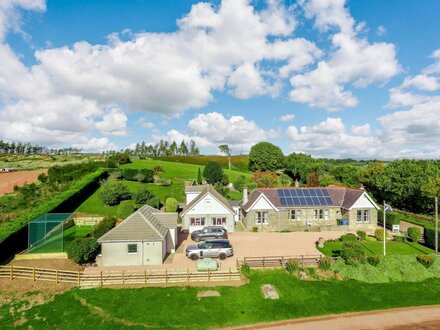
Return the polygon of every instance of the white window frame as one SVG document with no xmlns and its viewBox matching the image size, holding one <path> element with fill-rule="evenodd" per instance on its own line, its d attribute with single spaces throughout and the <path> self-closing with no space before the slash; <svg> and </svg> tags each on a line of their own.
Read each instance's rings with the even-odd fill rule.
<svg viewBox="0 0 440 330">
<path fill-rule="evenodd" d="M 205 226 L 205 218 L 203 217 L 199 217 L 195 218 L 190 218 L 190 226 Z"/>
<path fill-rule="evenodd" d="M 328 209 L 324 209 L 324 220 L 326 221 L 330 220 L 330 210 Z"/>
<path fill-rule="evenodd" d="M 226 217 L 213 217 L 212 220 L 212 224 L 215 226 L 226 226 L 227 222 L 226 224 Z M 220 224 L 218 224 L 218 220 L 220 220 Z"/>
<path fill-rule="evenodd" d="M 363 214 L 362 210 L 357 210 L 356 222 L 359 224 L 361 224 L 363 221 Z"/>
<path fill-rule="evenodd" d="M 363 218 L 362 216 L 363 223 L 369 223 L 370 221 L 370 214 L 369 210 L 363 210 Z"/>
<path fill-rule="evenodd" d="M 268 211 L 255 211 L 255 223 L 258 225 L 266 225 L 268 224 L 269 216 Z"/>
<path fill-rule="evenodd" d="M 137 254 L 138 252 L 138 248 L 137 244 L 127 244 L 127 253 L 130 254 Z M 130 246 L 132 247 L 134 246 L 136 251 L 134 252 L 130 252 Z"/>
<path fill-rule="evenodd" d="M 313 220 L 318 220 L 319 213 L 318 215 L 318 209 L 314 209 L 313 212 Z"/>
</svg>

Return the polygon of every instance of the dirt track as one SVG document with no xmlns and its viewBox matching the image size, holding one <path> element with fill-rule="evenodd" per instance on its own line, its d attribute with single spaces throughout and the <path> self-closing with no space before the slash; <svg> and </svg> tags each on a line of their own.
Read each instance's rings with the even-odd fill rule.
<svg viewBox="0 0 440 330">
<path fill-rule="evenodd" d="M 429 306 L 402 308 L 389 310 L 355 313 L 308 318 L 247 326 L 235 328 L 245 330 L 255 329 L 278 330 L 286 330 L 290 329 L 299 330 L 312 330 L 316 329 L 337 330 L 353 330 L 370 329 L 395 330 L 440 329 L 440 306 Z"/>
<path fill-rule="evenodd" d="M 43 173 L 47 173 L 47 169 L 38 169 L 40 170 L 25 171 L 21 171 L 6 173 L 0 173 L 0 197 L 6 193 L 13 192 L 14 185 L 22 186 L 26 183 L 31 183 L 37 181 L 39 174 Z"/>
</svg>

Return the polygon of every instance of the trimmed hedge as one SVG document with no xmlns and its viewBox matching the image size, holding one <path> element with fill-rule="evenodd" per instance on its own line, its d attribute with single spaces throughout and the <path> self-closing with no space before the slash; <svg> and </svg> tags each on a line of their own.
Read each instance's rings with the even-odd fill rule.
<svg viewBox="0 0 440 330">
<path fill-rule="evenodd" d="M 117 212 L 118 217 L 122 219 L 125 219 L 132 214 L 135 210 L 134 206 L 134 202 L 131 200 L 125 200 L 127 201 L 122 201 L 118 207 Z"/>
<path fill-rule="evenodd" d="M 400 223 L 402 219 L 402 215 L 398 213 L 394 212 L 387 212 L 386 217 L 386 228 L 392 230 L 392 226 L 395 225 L 400 225 Z M 384 214 L 383 210 L 380 209 L 378 212 L 378 218 L 379 222 L 383 224 L 383 214 Z"/>
<path fill-rule="evenodd" d="M 123 169 L 122 170 L 122 178 L 125 180 L 132 181 L 149 182 L 147 183 L 153 182 L 153 171 L 148 169 L 139 169 L 125 168 Z"/>
<path fill-rule="evenodd" d="M 340 237 L 340 241 L 345 242 L 355 242 L 357 241 L 357 237 L 355 235 L 351 234 L 345 234 Z"/>
<path fill-rule="evenodd" d="M 379 228 L 377 229 L 376 229 L 374 234 L 376 239 L 379 241 L 383 241 L 384 239 L 384 230 L 380 228 Z M 385 238 L 389 237 L 388 236 L 388 232 L 385 232 Z"/>
<path fill-rule="evenodd" d="M 425 243 L 428 247 L 435 248 L 435 227 L 433 226 L 427 227 L 427 225 L 424 229 L 424 235 Z M 440 232 L 439 230 L 438 239 L 438 245 L 440 248 Z"/>
<path fill-rule="evenodd" d="M 345 242 L 342 246 L 341 254 L 340 255 L 347 265 L 357 265 L 366 263 L 367 259 L 366 258 L 366 253 L 363 247 L 359 243 L 355 242 Z"/>
<path fill-rule="evenodd" d="M 100 238 L 102 236 L 114 227 L 115 227 L 116 223 L 116 218 L 112 217 L 106 217 L 98 223 L 94 228 L 92 232 L 92 236 L 96 239 Z"/>
<path fill-rule="evenodd" d="M 357 235 L 361 241 L 365 240 L 367 236 L 366 232 L 364 231 L 358 230 L 357 233 Z"/>
<path fill-rule="evenodd" d="M 421 232 L 420 228 L 416 227 L 409 227 L 407 231 L 408 233 L 408 235 L 413 242 L 418 242 L 420 240 L 421 236 Z"/>
<path fill-rule="evenodd" d="M 37 207 L 17 217 L 17 218 L 0 223 L 0 243 L 4 241 L 9 236 L 26 226 L 28 222 L 35 218 L 51 212 L 71 212 L 75 210 L 77 205 L 89 196 L 97 188 L 99 181 L 107 176 L 107 169 L 101 168 L 94 172 L 86 175 L 80 180 L 75 182 L 66 190 L 60 193 L 50 200 L 43 202 Z M 3 253 L 3 246 L 1 249 Z"/>
</svg>

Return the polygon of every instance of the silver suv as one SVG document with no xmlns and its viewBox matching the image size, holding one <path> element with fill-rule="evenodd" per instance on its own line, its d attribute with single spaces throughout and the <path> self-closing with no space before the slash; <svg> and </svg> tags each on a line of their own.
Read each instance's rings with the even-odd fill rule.
<svg viewBox="0 0 440 330">
<path fill-rule="evenodd" d="M 193 231 L 191 234 L 191 239 L 196 242 L 199 242 L 203 240 L 212 239 L 227 239 L 228 236 L 227 231 L 224 227 L 220 226 L 207 226 L 203 228 L 204 229 Z"/>
<path fill-rule="evenodd" d="M 230 240 L 218 239 L 215 240 L 207 240 L 200 243 L 196 245 L 191 245 L 187 247 L 186 252 L 186 256 L 192 260 L 197 260 L 200 258 L 215 258 L 217 257 L 224 261 L 228 257 L 233 256 L 233 249 L 229 241 Z"/>
</svg>

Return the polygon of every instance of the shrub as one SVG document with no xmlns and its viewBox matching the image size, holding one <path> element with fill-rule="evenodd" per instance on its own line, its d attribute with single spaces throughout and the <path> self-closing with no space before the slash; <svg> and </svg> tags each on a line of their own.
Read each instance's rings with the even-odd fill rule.
<svg viewBox="0 0 440 330">
<path fill-rule="evenodd" d="M 424 234 L 425 244 L 430 247 L 433 248 L 435 247 L 435 230 L 434 228 L 429 226 L 425 226 L 424 229 Z M 440 233 L 438 236 L 438 241 L 440 247 Z"/>
<path fill-rule="evenodd" d="M 311 267 L 307 267 L 309 268 L 306 268 L 306 272 L 307 272 L 309 276 L 313 277 L 317 277 L 317 273 L 315 268 Z"/>
<path fill-rule="evenodd" d="M 252 226 L 252 232 L 258 232 L 259 228 L 258 230 L 258 227 L 254 226 L 253 228 Z"/>
<path fill-rule="evenodd" d="M 133 194 L 133 198 L 136 204 L 145 204 L 151 199 L 155 197 L 153 193 L 147 189 L 141 188 Z"/>
<path fill-rule="evenodd" d="M 394 236 L 394 241 L 397 242 L 405 242 L 405 238 L 406 237 L 402 236 L 398 235 L 400 236 Z"/>
<path fill-rule="evenodd" d="M 386 227 L 391 230 L 393 225 L 399 225 L 402 219 L 402 215 L 398 213 L 392 212 L 387 212 L 386 217 Z M 383 210 L 379 210 L 378 213 L 378 218 L 379 222 L 383 224 Z"/>
<path fill-rule="evenodd" d="M 341 241 L 344 242 L 355 242 L 357 241 L 357 237 L 355 235 L 351 234 L 345 234 L 347 235 L 342 235 L 340 238 Z"/>
<path fill-rule="evenodd" d="M 100 238 L 103 235 L 113 228 L 116 224 L 116 218 L 112 217 L 106 217 L 98 223 L 94 228 L 92 232 L 92 236 L 96 239 Z"/>
<path fill-rule="evenodd" d="M 78 238 L 73 241 L 67 248 L 67 253 L 70 259 L 77 263 L 82 264 L 94 261 L 99 252 L 99 244 L 95 238 L 91 237 L 92 238 Z"/>
<path fill-rule="evenodd" d="M 210 161 L 210 163 L 209 161 L 204 169 L 203 174 L 203 175 L 208 183 L 213 184 L 214 184 L 218 182 L 222 182 L 224 175 L 223 168 L 222 170 L 221 165 L 217 162 Z"/>
<path fill-rule="evenodd" d="M 264 171 L 256 170 L 252 175 L 252 176 L 251 180 L 259 187 L 267 188 L 268 187 L 275 187 L 278 183 L 278 174 L 274 172 L 268 171 Z"/>
<path fill-rule="evenodd" d="M 434 262 L 434 257 L 429 255 L 417 255 L 417 261 L 422 264 L 425 268 L 427 268 L 431 267 Z"/>
<path fill-rule="evenodd" d="M 249 265 L 246 262 L 242 264 L 240 268 L 240 272 L 244 275 L 249 275 L 250 271 L 251 270 Z"/>
<path fill-rule="evenodd" d="M 122 171 L 122 178 L 125 180 L 131 181 L 135 181 L 136 179 L 136 175 L 138 174 L 138 170 L 135 169 L 125 168 Z"/>
<path fill-rule="evenodd" d="M 362 264 L 366 262 L 366 254 L 364 249 L 359 243 L 355 242 L 345 242 L 342 246 L 341 255 L 340 253 L 341 258 L 345 261 L 346 264 L 351 265 L 357 265 Z"/>
<path fill-rule="evenodd" d="M 418 242 L 420 240 L 421 236 L 421 232 L 420 228 L 416 227 L 409 227 L 408 230 L 408 235 L 413 242 Z"/>
<path fill-rule="evenodd" d="M 135 210 L 134 208 L 133 201 L 131 200 L 128 200 L 121 202 L 119 206 L 118 205 L 117 213 L 118 217 L 124 219 L 131 215 Z"/>
<path fill-rule="evenodd" d="M 367 261 L 369 265 L 375 266 L 379 265 L 380 259 L 380 257 L 378 256 L 369 256 L 368 258 L 367 256 Z"/>
<path fill-rule="evenodd" d="M 174 198 L 167 198 L 165 202 L 165 212 L 176 212 L 178 207 L 178 201 Z"/>
<path fill-rule="evenodd" d="M 375 230 L 375 238 L 379 241 L 383 241 L 384 239 L 384 230 L 380 228 L 379 228 Z M 388 236 L 388 232 L 385 233 L 387 239 Z"/>
<path fill-rule="evenodd" d="M 155 197 L 147 201 L 147 205 L 157 209 L 160 209 L 160 199 L 157 197 Z"/>
<path fill-rule="evenodd" d="M 367 236 L 366 232 L 364 231 L 358 230 L 357 233 L 357 235 L 361 241 L 365 240 Z"/>
<path fill-rule="evenodd" d="M 100 197 L 103 203 L 110 206 L 119 204 L 121 201 L 126 200 L 131 198 L 131 195 L 129 191 L 127 186 L 119 182 L 106 181 L 102 185 L 102 190 L 100 194 Z"/>
<path fill-rule="evenodd" d="M 332 264 L 332 259 L 329 257 L 323 257 L 319 260 L 318 265 L 318 267 L 323 270 L 329 270 Z"/>
<path fill-rule="evenodd" d="M 289 259 L 286 263 L 285 267 L 287 271 L 291 274 L 292 274 L 296 271 L 299 270 L 300 266 L 299 261 L 296 259 Z"/>
</svg>

